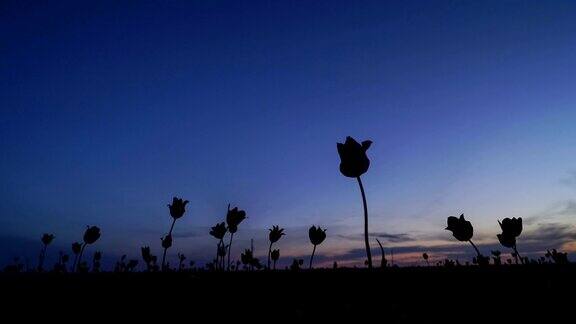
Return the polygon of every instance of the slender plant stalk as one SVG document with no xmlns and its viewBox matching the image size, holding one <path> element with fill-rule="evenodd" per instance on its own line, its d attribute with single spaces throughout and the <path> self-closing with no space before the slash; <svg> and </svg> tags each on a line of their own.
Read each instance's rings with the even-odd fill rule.
<svg viewBox="0 0 576 324">
<path fill-rule="evenodd" d="M 470 244 L 472 245 L 476 252 L 478 256 L 479 259 L 481 256 L 481 254 L 479 250 L 476 246 L 472 241 L 473 240 L 469 240 Z"/>
<path fill-rule="evenodd" d="M 381 250 L 382 259 L 381 260 L 381 268 L 384 268 L 385 266 L 384 262 L 385 260 L 385 252 L 383 247 L 380 241 L 376 238 L 377 243 L 378 243 Z"/>
<path fill-rule="evenodd" d="M 75 262 L 75 266 L 74 267 L 73 272 L 77 272 L 78 265 L 80 264 L 81 260 L 86 244 L 87 243 L 83 243 L 81 250 L 77 259 L 77 262 Z"/>
<path fill-rule="evenodd" d="M 39 259 L 38 271 L 43 271 L 43 266 L 46 254 L 47 245 L 44 245 L 41 252 Z"/>
<path fill-rule="evenodd" d="M 165 262 L 167 251 L 168 248 L 164 248 L 163 256 L 162 261 L 162 271 L 164 271 L 166 270 L 166 266 Z M 171 234 L 173 230 L 176 220 L 176 218 L 173 218 L 173 221 L 170 228 L 168 236 L 171 236 Z"/>
<path fill-rule="evenodd" d="M 523 264 L 525 264 L 523 259 L 519 253 L 517 249 L 516 244 L 515 244 L 513 248 L 516 255 L 518 259 L 519 257 L 521 264 L 525 265 Z"/>
<path fill-rule="evenodd" d="M 360 177 L 357 177 L 357 179 L 360 189 L 362 197 L 364 210 L 364 231 L 365 245 L 368 262 L 368 268 L 372 270 L 372 259 L 368 235 L 368 212 L 366 198 L 364 188 Z"/>
<path fill-rule="evenodd" d="M 231 233 L 229 244 L 228 251 L 227 269 L 227 271 L 230 271 L 230 259 L 231 249 L 234 233 Z"/>
<path fill-rule="evenodd" d="M 269 270 L 270 268 L 270 264 L 271 256 L 272 244 L 274 243 L 270 242 L 269 249 L 267 264 Z"/>
<path fill-rule="evenodd" d="M 309 265 L 309 269 L 312 269 L 312 262 L 315 254 L 316 246 L 315 244 L 313 247 L 313 251 L 311 256 Z"/>
</svg>

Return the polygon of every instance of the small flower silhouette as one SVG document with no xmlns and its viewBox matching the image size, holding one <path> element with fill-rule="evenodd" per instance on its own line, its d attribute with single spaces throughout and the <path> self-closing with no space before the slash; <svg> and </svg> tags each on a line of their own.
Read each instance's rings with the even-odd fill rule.
<svg viewBox="0 0 576 324">
<path fill-rule="evenodd" d="M 216 238 L 217 239 L 222 240 L 224 237 L 227 231 L 227 228 L 225 223 L 223 222 L 221 222 L 212 227 L 209 234 Z"/>
<path fill-rule="evenodd" d="M 522 223 L 522 218 L 520 217 L 518 218 L 505 218 L 502 222 L 498 221 L 499 224 L 502 230 L 502 233 L 497 235 L 499 242 L 504 246 L 508 248 L 512 248 L 516 256 L 516 260 L 519 258 L 522 264 L 524 264 L 524 259 L 520 255 L 517 249 L 516 239 L 521 233 L 523 228 Z"/>
<path fill-rule="evenodd" d="M 72 244 L 72 251 L 74 255 L 75 255 L 74 260 L 72 267 L 71 272 L 74 272 L 75 271 L 78 260 L 79 254 L 81 253 L 82 247 L 83 246 L 82 243 L 76 242 Z"/>
<path fill-rule="evenodd" d="M 223 269 L 224 265 L 224 260 L 221 249 L 225 247 L 223 239 L 228 229 L 227 228 L 225 222 L 221 222 L 212 227 L 211 226 L 210 234 L 214 237 L 219 240 L 217 245 L 216 256 L 215 269 Z M 225 256 L 225 250 L 224 253 Z"/>
<path fill-rule="evenodd" d="M 167 235 L 161 238 L 162 244 L 161 244 L 164 249 L 166 250 L 172 246 L 172 241 L 173 243 L 172 236 L 173 235 Z"/>
<path fill-rule="evenodd" d="M 173 200 L 172 204 L 168 204 L 169 209 L 171 217 L 175 219 L 181 218 L 184 214 L 186 205 L 190 202 L 188 200 L 184 200 L 180 198 L 174 197 L 173 196 Z"/>
<path fill-rule="evenodd" d="M 373 142 L 369 140 L 364 141 L 360 144 L 349 135 L 344 143 L 337 143 L 337 149 L 340 159 L 340 171 L 345 177 L 356 178 L 361 192 L 364 212 L 364 231 L 365 247 L 366 251 L 368 268 L 372 269 L 372 257 L 369 243 L 368 218 L 368 210 L 365 192 L 362 182 L 361 177 L 369 169 L 370 161 L 367 156 L 366 152 Z"/>
<path fill-rule="evenodd" d="M 228 247 L 228 252 L 227 269 L 230 270 L 230 260 L 232 243 L 234 235 L 237 232 L 239 224 L 246 218 L 246 212 L 243 210 L 239 210 L 237 206 L 230 210 L 230 205 L 228 205 L 228 209 L 226 217 L 226 222 L 228 226 L 228 230 L 230 233 L 230 239 Z"/>
<path fill-rule="evenodd" d="M 485 265 L 484 260 L 489 259 L 482 256 L 482 255 L 476 246 L 472 241 L 473 233 L 473 227 L 470 221 L 465 220 L 463 213 L 459 216 L 461 217 L 449 216 L 447 220 L 447 227 L 444 229 L 451 231 L 456 239 L 460 241 L 468 241 L 473 247 L 477 253 L 477 258 L 482 262 L 478 262 L 478 264 Z"/>
<path fill-rule="evenodd" d="M 46 256 L 46 254 L 47 246 L 52 242 L 55 237 L 54 235 L 50 234 L 44 233 L 41 239 L 43 245 L 39 256 L 39 261 L 37 270 L 41 272 L 43 271 L 43 267 Z"/>
<path fill-rule="evenodd" d="M 84 243 L 81 246 L 79 254 L 77 258 L 77 262 L 75 262 L 76 265 L 81 262 L 83 253 L 86 246 L 94 243 L 100 238 L 101 234 L 100 228 L 96 226 L 87 226 L 87 228 L 84 234 L 83 239 Z"/>
<path fill-rule="evenodd" d="M 278 225 L 274 225 L 271 230 L 270 228 L 269 231 L 269 240 L 270 242 L 268 256 L 267 268 L 270 269 L 271 261 L 271 257 L 272 247 L 273 243 L 275 243 L 279 241 L 281 237 L 285 235 L 284 230 L 283 228 L 279 228 L 279 226 Z"/>
<path fill-rule="evenodd" d="M 425 261 L 428 267 L 429 265 L 430 267 L 429 259 L 429 255 L 427 253 L 423 253 L 422 256 Z"/>
<path fill-rule="evenodd" d="M 313 249 L 309 264 L 309 269 L 311 269 L 314 256 L 317 245 L 321 244 L 326 238 L 326 229 L 323 229 L 319 226 L 317 227 L 313 225 L 309 229 L 309 237 L 310 241 L 313 245 Z"/>
<path fill-rule="evenodd" d="M 278 249 L 274 249 L 271 253 L 271 258 L 273 262 L 273 268 L 275 271 L 276 267 L 276 264 L 279 259 L 280 255 L 280 250 Z"/>
<path fill-rule="evenodd" d="M 98 272 L 100 271 L 101 263 L 100 263 L 102 256 L 102 252 L 98 251 L 97 251 L 93 254 L 92 267 L 92 271 L 94 272 Z"/>
</svg>

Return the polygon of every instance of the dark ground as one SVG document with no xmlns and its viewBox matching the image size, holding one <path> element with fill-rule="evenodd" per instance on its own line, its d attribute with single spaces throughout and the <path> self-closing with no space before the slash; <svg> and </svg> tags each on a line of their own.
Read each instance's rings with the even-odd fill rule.
<svg viewBox="0 0 576 324">
<path fill-rule="evenodd" d="M 435 268 L 401 268 L 372 271 L 346 269 L 305 272 L 167 273 L 34 274 L 0 274 L 0 288 L 4 318 L 10 315 L 26 318 L 40 317 L 48 321 L 78 322 L 107 321 L 144 321 L 220 322 L 231 320 L 242 322 L 331 321 L 355 322 L 366 320 L 374 320 L 380 323 L 412 323 L 419 322 L 462 323 L 478 322 L 491 323 L 530 321 L 575 323 L 576 266 L 537 265 L 524 267 L 516 266 L 491 267 L 484 269 L 476 267 Z"/>
</svg>

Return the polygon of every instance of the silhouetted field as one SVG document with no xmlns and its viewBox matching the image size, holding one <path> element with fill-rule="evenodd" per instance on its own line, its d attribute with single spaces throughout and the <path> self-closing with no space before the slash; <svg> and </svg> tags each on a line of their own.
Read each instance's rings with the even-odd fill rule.
<svg viewBox="0 0 576 324">
<path fill-rule="evenodd" d="M 142 320 L 154 318 L 190 322 L 220 322 L 225 321 L 254 322 L 317 321 L 321 322 L 334 321 L 354 322 L 372 319 L 380 323 L 449 322 L 496 322 L 539 319 L 549 321 L 567 316 L 568 324 L 573 313 L 569 306 L 574 305 L 574 294 L 576 286 L 576 267 L 572 265 L 529 265 L 481 268 L 476 266 L 399 268 L 389 268 L 384 270 L 348 269 L 303 271 L 299 272 L 283 271 L 238 272 L 126 273 L 5 273 L 0 275 L 2 294 L 7 297 L 3 303 L 4 309 L 17 314 L 24 314 L 28 311 L 40 312 L 44 316 L 57 318 L 69 310 L 80 311 L 78 321 L 92 320 Z"/>
</svg>

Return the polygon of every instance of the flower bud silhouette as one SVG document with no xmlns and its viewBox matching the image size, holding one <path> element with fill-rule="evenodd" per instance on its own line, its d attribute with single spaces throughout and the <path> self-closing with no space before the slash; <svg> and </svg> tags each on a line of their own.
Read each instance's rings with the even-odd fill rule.
<svg viewBox="0 0 576 324">
<path fill-rule="evenodd" d="M 276 267 L 276 264 L 279 259 L 280 255 L 280 250 L 278 249 L 274 249 L 271 253 L 271 258 L 273 262 L 273 268 L 275 271 Z"/>
<path fill-rule="evenodd" d="M 40 272 L 44 271 L 43 270 L 43 266 L 46 255 L 47 246 L 52 242 L 55 236 L 51 234 L 44 233 L 41 239 L 43 246 L 40 253 L 39 257 L 39 261 L 37 269 Z"/>
<path fill-rule="evenodd" d="M 239 210 L 237 206 L 230 210 L 230 205 L 228 205 L 228 209 L 226 217 L 226 222 L 228 226 L 228 230 L 230 233 L 230 239 L 228 247 L 228 252 L 227 269 L 230 270 L 230 264 L 231 250 L 233 238 L 238 229 L 239 224 L 246 218 L 246 212 L 243 210 Z"/>
<path fill-rule="evenodd" d="M 101 236 L 100 229 L 96 226 L 89 226 L 86 230 L 83 239 L 85 244 L 92 244 L 96 242 L 100 237 Z"/>
<path fill-rule="evenodd" d="M 280 240 L 281 237 L 285 235 L 285 233 L 283 233 L 284 229 L 279 227 L 278 225 L 274 225 L 271 230 L 270 228 L 269 231 L 269 240 L 270 242 L 268 256 L 267 268 L 270 269 L 271 259 L 272 245 Z"/>
<path fill-rule="evenodd" d="M 146 246 L 145 247 L 141 247 L 141 252 L 142 258 L 146 264 L 147 270 L 150 271 L 151 271 L 152 267 L 152 255 L 150 249 L 150 247 Z"/>
<path fill-rule="evenodd" d="M 360 144 L 350 136 L 347 136 L 345 143 L 337 143 L 337 149 L 340 159 L 340 172 L 347 177 L 356 178 L 361 192 L 364 211 L 364 237 L 368 268 L 372 269 L 372 259 L 369 241 L 368 220 L 368 210 L 366 198 L 361 178 L 361 175 L 367 172 L 370 165 L 370 161 L 367 156 L 366 152 L 373 142 L 369 140 L 364 141 Z"/>
<path fill-rule="evenodd" d="M 356 140 L 349 136 L 348 135 L 344 144 L 341 143 L 337 143 L 337 150 L 341 160 L 340 167 L 340 172 L 347 177 L 356 178 L 367 172 L 370 165 L 370 161 L 367 156 L 366 152 L 373 142 L 369 140 L 364 141 L 360 145 Z"/>
<path fill-rule="evenodd" d="M 170 212 L 171 217 L 175 219 L 181 218 L 184 214 L 186 205 L 190 202 L 188 200 L 184 200 L 180 198 L 174 197 L 173 198 L 172 204 L 168 204 L 168 205 Z"/>
<path fill-rule="evenodd" d="M 72 248 L 73 254 L 78 255 L 80 253 L 82 246 L 82 244 L 78 242 L 76 242 L 72 244 Z"/>
<path fill-rule="evenodd" d="M 280 240 L 281 237 L 285 235 L 285 233 L 283 233 L 284 229 L 280 229 L 278 225 L 274 225 L 272 229 L 269 229 L 269 240 L 271 243 L 275 243 Z"/>
<path fill-rule="evenodd" d="M 222 240 L 224 237 L 227 231 L 227 228 L 224 222 L 221 222 L 212 227 L 209 234 L 216 238 L 217 239 Z"/>
<path fill-rule="evenodd" d="M 464 215 L 465 214 L 461 214 L 459 218 L 454 216 L 449 216 L 447 220 L 447 225 L 446 230 L 452 231 L 453 235 L 457 240 L 462 241 L 469 241 L 473 236 L 473 227 L 471 222 L 465 220 Z"/>
<path fill-rule="evenodd" d="M 167 235 L 162 238 L 161 239 L 162 243 L 162 247 L 165 249 L 167 249 L 171 247 L 172 245 L 172 235 Z"/>
<path fill-rule="evenodd" d="M 326 229 L 323 229 L 319 226 L 317 227 L 313 225 L 309 229 L 309 237 L 310 241 L 313 245 L 313 249 L 309 264 L 309 269 L 311 269 L 313 260 L 315 254 L 316 246 L 320 244 L 325 240 L 326 236 Z"/>
<path fill-rule="evenodd" d="M 224 258 L 221 249 L 224 245 L 223 239 L 228 229 L 227 228 L 225 222 L 221 222 L 212 227 L 211 226 L 210 234 L 214 237 L 219 240 L 217 246 L 216 255 L 215 269 L 224 269 Z M 225 250 L 224 253 L 225 256 Z"/>
<path fill-rule="evenodd" d="M 506 218 L 501 221 L 503 222 L 498 221 L 502 231 L 502 233 L 497 235 L 499 242 L 505 247 L 513 249 L 516 256 L 516 261 L 518 261 L 518 257 L 523 265 L 524 264 L 524 260 L 518 252 L 517 247 L 516 239 L 521 233 L 523 228 L 522 223 L 522 218 L 520 217 L 518 218 Z"/>
<path fill-rule="evenodd" d="M 52 234 L 50 234 L 44 233 L 41 239 L 42 243 L 46 246 L 50 244 L 53 240 L 56 237 Z"/>
<path fill-rule="evenodd" d="M 466 221 L 463 214 L 461 214 L 460 217 L 450 216 L 447 219 L 447 225 L 446 230 L 452 231 L 453 235 L 457 240 L 462 241 L 468 241 L 473 247 L 477 253 L 477 259 L 482 261 L 477 264 L 484 265 L 487 263 L 483 261 L 487 258 L 482 256 L 482 255 L 476 246 L 472 241 L 473 233 L 473 227 L 470 221 Z"/>
<path fill-rule="evenodd" d="M 76 271 L 76 266 L 81 262 L 83 253 L 86 246 L 94 243 L 100 238 L 101 234 L 100 228 L 96 226 L 87 226 L 87 228 L 85 231 L 83 238 L 84 243 L 81 246 L 79 253 L 77 256 L 73 269 Z M 73 250 L 76 255 L 76 251 L 74 251 L 74 247 L 73 245 Z M 81 243 L 76 243 L 79 244 Z"/>
</svg>

